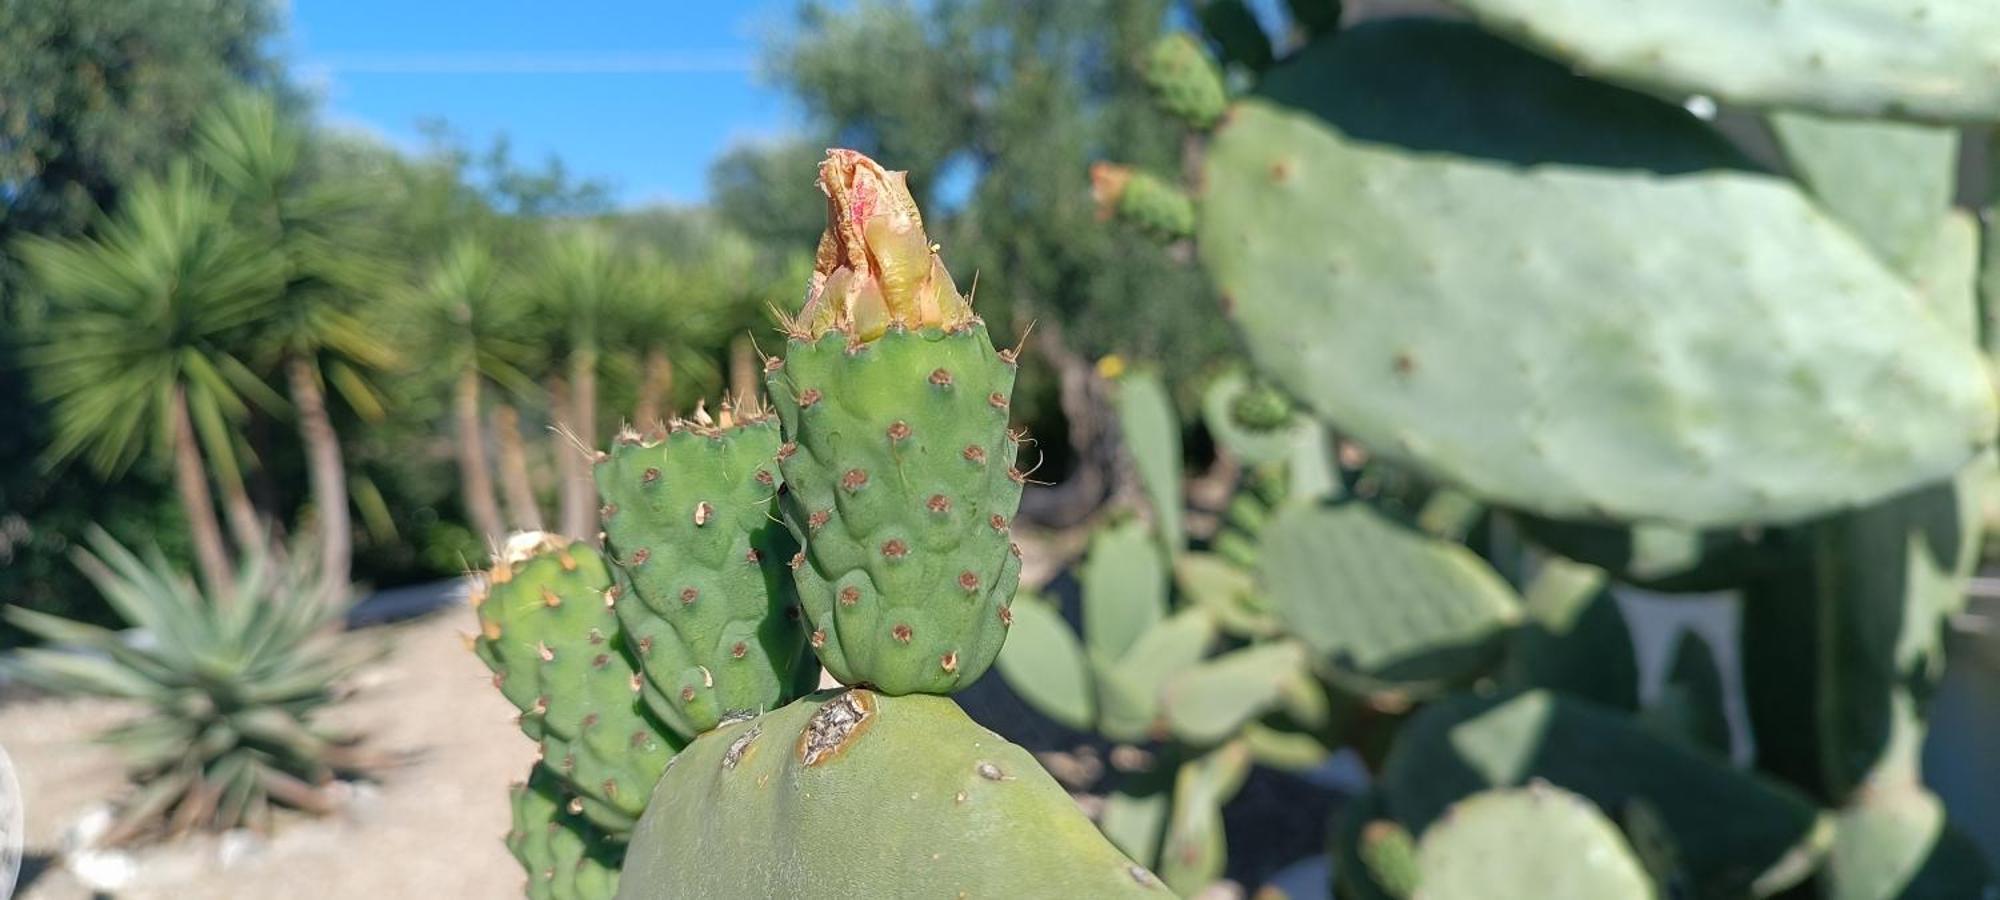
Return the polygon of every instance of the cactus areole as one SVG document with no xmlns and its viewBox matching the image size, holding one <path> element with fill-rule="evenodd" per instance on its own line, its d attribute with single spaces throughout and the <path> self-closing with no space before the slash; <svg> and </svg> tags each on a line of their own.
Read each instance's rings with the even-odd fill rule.
<svg viewBox="0 0 2000 900">
<path fill-rule="evenodd" d="M 819 169 L 819 183 L 828 199 L 828 221 L 803 309 L 783 322 L 788 338 L 784 359 L 769 363 L 766 381 L 785 438 L 776 455 L 786 488 L 780 502 L 787 523 L 804 549 L 792 562 L 800 599 L 813 628 L 808 641 L 836 679 L 889 694 L 950 693 L 976 680 L 999 654 L 1021 563 L 1008 534 L 1026 476 L 1014 464 L 1019 437 L 1007 430 L 1015 354 L 996 350 L 931 243 L 902 172 L 890 172 L 860 153 L 833 149 Z"/>
</svg>

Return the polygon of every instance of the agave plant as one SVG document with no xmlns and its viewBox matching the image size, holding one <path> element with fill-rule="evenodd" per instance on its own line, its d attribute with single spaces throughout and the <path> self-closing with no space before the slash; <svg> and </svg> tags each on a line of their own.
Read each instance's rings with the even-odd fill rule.
<svg viewBox="0 0 2000 900">
<path fill-rule="evenodd" d="M 125 754 L 136 792 L 126 803 L 106 842 L 177 836 L 199 829 L 268 828 L 276 805 L 322 814 L 335 806 L 329 789 L 337 776 L 359 775 L 379 764 L 352 739 L 313 724 L 313 715 L 335 699 L 335 686 L 380 650 L 338 635 L 332 628 L 348 606 L 346 593 L 321 589 L 313 560 L 297 552 L 281 566 L 263 550 L 248 554 L 232 595 L 205 594 L 155 548 L 142 558 L 100 530 L 92 531 L 89 550 L 77 549 L 74 561 L 134 630 L 123 633 L 13 606 L 4 610 L 7 621 L 66 649 L 29 649 L 20 654 L 17 673 L 25 682 L 57 692 L 136 701 L 148 708 L 144 714 L 101 735 Z"/>
</svg>

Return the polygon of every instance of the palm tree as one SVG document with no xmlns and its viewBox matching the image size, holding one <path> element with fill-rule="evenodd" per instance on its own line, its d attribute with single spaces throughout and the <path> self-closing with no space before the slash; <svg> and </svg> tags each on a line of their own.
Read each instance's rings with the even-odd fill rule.
<svg viewBox="0 0 2000 900">
<path fill-rule="evenodd" d="M 551 382 L 551 410 L 568 434 L 559 436 L 556 449 L 558 465 L 559 528 L 563 534 L 576 538 L 589 535 L 598 505 L 584 450 L 594 449 L 600 441 L 597 426 L 597 378 L 605 326 L 612 310 L 632 302 L 634 288 L 632 267 L 604 232 L 591 226 L 564 230 L 550 245 L 533 280 L 531 300 L 550 338 L 559 341 L 567 362 L 567 373 Z M 580 448 L 562 446 L 572 439 L 585 445 Z"/>
<path fill-rule="evenodd" d="M 118 213 L 99 222 L 96 237 L 60 241 L 28 237 L 18 248 L 36 283 L 52 302 L 49 319 L 26 355 L 38 395 L 52 405 L 56 434 L 46 456 L 53 466 L 81 458 L 107 476 L 122 472 L 143 453 L 148 431 L 172 458 L 175 481 L 204 581 L 220 595 L 233 592 L 232 567 L 204 469 L 204 448 L 226 495 L 248 497 L 235 464 L 233 426 L 247 416 L 250 404 L 281 411 L 285 403 L 242 361 L 247 328 L 266 314 L 279 271 L 268 247 L 232 226 L 210 184 L 185 165 L 174 165 L 163 178 L 141 180 L 126 193 Z"/>
<path fill-rule="evenodd" d="M 369 421 L 383 416 L 383 401 L 367 375 L 393 365 L 395 355 L 365 327 L 359 305 L 382 288 L 384 267 L 360 224 L 365 197 L 353 185 L 315 183 L 308 168 L 306 131 L 280 114 L 269 96 L 243 92 L 212 109 L 197 124 L 197 158 L 234 196 L 238 222 L 276 248 L 284 272 L 275 284 L 271 314 L 260 326 L 260 362 L 282 370 L 298 420 L 319 527 L 321 574 L 331 584 L 346 584 L 350 574 L 353 539 L 343 450 L 329 412 L 325 387 L 329 382 L 353 410 Z"/>
<path fill-rule="evenodd" d="M 400 304 L 406 318 L 400 330 L 415 357 L 439 366 L 453 376 L 453 416 L 456 432 L 455 447 L 466 509 L 476 530 L 494 546 L 506 535 L 483 437 L 482 392 L 489 381 L 517 391 L 533 385 L 517 366 L 530 349 L 514 336 L 519 325 L 517 308 L 510 299 L 500 266 L 482 241 L 466 236 L 453 245 L 435 265 L 407 303 Z"/>
</svg>

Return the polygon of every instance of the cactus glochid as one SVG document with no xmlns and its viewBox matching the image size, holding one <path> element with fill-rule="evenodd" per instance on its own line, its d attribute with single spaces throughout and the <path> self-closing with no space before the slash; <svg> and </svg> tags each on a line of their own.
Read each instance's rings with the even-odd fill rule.
<svg viewBox="0 0 2000 900">
<path fill-rule="evenodd" d="M 991 665 L 1004 639 L 1021 560 L 1008 534 L 1026 475 L 1014 465 L 1019 437 L 1007 430 L 1016 363 L 1012 352 L 997 352 L 931 244 L 901 172 L 891 172 L 856 152 L 835 150 L 820 167 L 819 184 L 828 196 L 829 226 L 820 243 L 808 301 L 787 323 L 786 358 L 768 365 L 768 391 L 782 421 L 785 441 L 775 454 L 787 488 L 781 502 L 786 521 L 805 549 L 793 562 L 802 605 L 813 627 L 809 640 L 828 670 L 844 684 L 867 684 L 886 694 L 949 693 L 969 684 Z"/>
</svg>

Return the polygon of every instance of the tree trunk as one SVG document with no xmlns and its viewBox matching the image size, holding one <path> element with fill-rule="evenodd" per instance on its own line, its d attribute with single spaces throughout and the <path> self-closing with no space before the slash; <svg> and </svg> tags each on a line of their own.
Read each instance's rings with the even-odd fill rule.
<svg viewBox="0 0 2000 900">
<path fill-rule="evenodd" d="M 762 385 L 762 368 L 758 361 L 754 343 L 748 334 L 736 336 L 730 347 L 730 398 L 739 403 L 759 396 Z"/>
<path fill-rule="evenodd" d="M 674 375 L 673 366 L 664 346 L 654 345 L 646 352 L 643 365 L 643 377 L 633 415 L 633 426 L 644 434 L 663 424 L 665 412 L 671 396 Z"/>
<path fill-rule="evenodd" d="M 1064 528 L 1080 523 L 1101 506 L 1114 485 L 1113 475 L 1118 465 L 1117 443 L 1105 433 L 1116 422 L 1105 387 L 1092 364 L 1068 347 L 1061 328 L 1050 321 L 1038 322 L 1035 347 L 1053 364 L 1059 379 L 1059 400 L 1068 428 L 1067 440 L 1074 452 L 1076 470 L 1062 483 L 1046 487 L 1034 486 L 1023 493 L 1019 515 L 1028 521 L 1049 528 Z"/>
<path fill-rule="evenodd" d="M 456 447 L 464 503 L 472 525 L 493 549 L 506 538 L 485 451 L 480 410 L 480 376 L 476 368 L 469 366 L 460 375 L 455 389 L 454 406 L 457 434 Z"/>
<path fill-rule="evenodd" d="M 552 376 L 547 381 L 551 426 L 550 447 L 555 469 L 556 526 L 564 536 L 577 537 L 568 530 L 570 512 L 587 475 L 577 443 L 573 438 L 570 423 L 573 419 L 574 392 L 567 378 Z"/>
<path fill-rule="evenodd" d="M 543 525 L 532 481 L 529 474 L 525 446 L 520 430 L 519 413 L 511 403 L 496 403 L 493 412 L 493 424 L 496 435 L 501 492 L 511 525 L 518 530 L 542 531 Z"/>
<path fill-rule="evenodd" d="M 258 512 L 251 498 L 239 467 L 233 476 L 220 472 L 215 473 L 221 491 L 223 507 L 233 537 L 241 553 L 268 553 L 275 549 L 273 533 Z"/>
<path fill-rule="evenodd" d="M 328 597 L 344 591 L 349 583 L 353 537 L 342 449 L 327 410 L 325 396 L 313 363 L 304 357 L 294 355 L 286 362 L 291 397 L 297 411 L 300 436 L 305 448 L 309 479 L 320 530 L 321 581 Z"/>
<path fill-rule="evenodd" d="M 197 566 L 210 593 L 220 598 L 232 595 L 235 590 L 232 571 L 195 435 L 184 385 L 176 385 L 173 390 L 171 432 L 176 486 L 190 530 Z"/>
<path fill-rule="evenodd" d="M 593 349 L 581 349 L 572 354 L 572 397 L 568 425 L 573 437 L 582 445 L 570 444 L 557 447 L 571 460 L 570 473 L 566 480 L 568 490 L 562 493 L 561 531 L 570 538 L 585 539 L 596 532 L 594 525 L 599 505 L 590 460 L 598 448 L 596 421 L 597 352 Z"/>
</svg>

